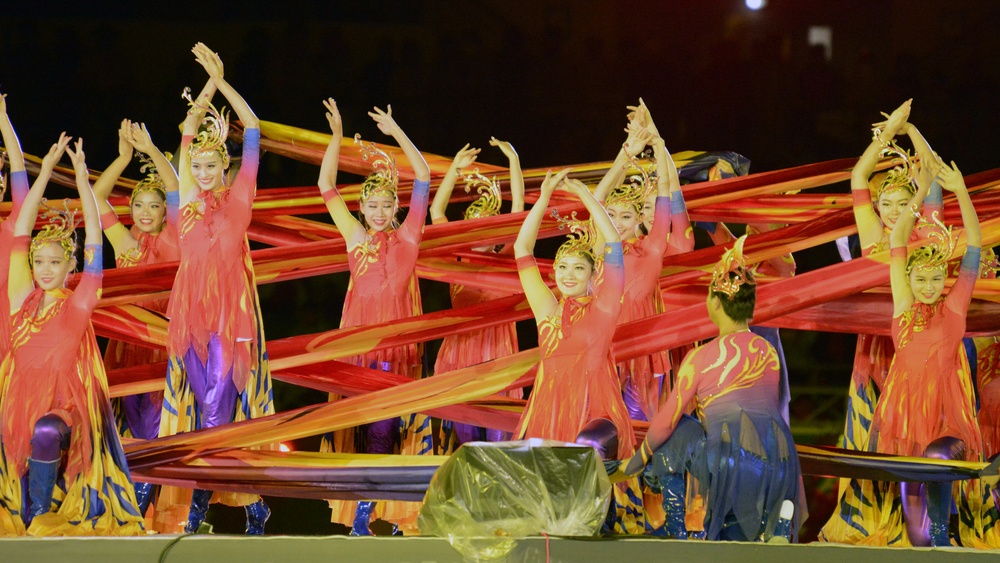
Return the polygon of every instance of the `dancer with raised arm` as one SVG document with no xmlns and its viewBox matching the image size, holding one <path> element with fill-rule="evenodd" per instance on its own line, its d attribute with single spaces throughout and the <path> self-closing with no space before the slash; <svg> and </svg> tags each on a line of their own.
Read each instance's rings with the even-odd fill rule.
<svg viewBox="0 0 1000 563">
<path fill-rule="evenodd" d="M 170 435 L 267 415 L 273 412 L 271 383 L 246 232 L 250 222 L 259 158 L 259 121 L 247 104 L 223 76 L 222 59 L 200 42 L 191 50 L 210 77 L 207 84 L 192 105 L 184 122 L 179 165 L 179 216 L 177 224 L 181 256 L 167 311 L 170 357 L 159 434 Z M 231 160 L 225 145 L 229 120 L 214 110 L 211 100 L 217 89 L 226 99 L 244 126 L 242 166 L 230 186 L 225 175 Z M 262 535 L 271 510 L 257 494 L 229 494 L 219 497 L 220 502 L 247 508 L 247 534 Z M 186 530 L 196 532 L 205 518 L 213 491 L 194 490 Z"/>
<path fill-rule="evenodd" d="M 407 318 L 422 313 L 415 269 L 417 256 L 428 205 L 430 171 L 420 152 L 393 119 L 391 105 L 384 111 L 376 107 L 369 113 L 381 132 L 392 137 L 402 150 L 413 169 L 415 179 L 406 218 L 401 225 L 395 219 L 399 206 L 397 195 L 398 177 L 394 159 L 373 145 L 354 137 L 374 170 L 362 184 L 360 202 L 360 220 L 354 217 L 337 189 L 336 181 L 343 130 L 341 117 L 334 99 L 324 101 L 332 136 L 322 162 L 318 185 L 331 217 L 345 240 L 351 276 L 340 327 L 353 327 Z M 404 453 L 432 453 L 430 419 L 421 414 L 375 422 L 364 427 L 359 445 L 350 439 L 324 438 L 323 451 L 354 451 L 359 449 L 371 453 L 393 453 L 397 447 Z M 353 357 L 349 361 L 355 365 L 416 378 L 421 377 L 421 357 L 417 345 L 406 345 Z M 354 502 L 331 501 L 332 521 L 351 525 L 351 535 L 371 535 L 369 525 L 375 514 L 376 503 L 371 501 Z M 381 502 L 381 517 L 408 531 L 415 523 L 419 503 Z"/>
<path fill-rule="evenodd" d="M 518 351 L 517 337 L 514 322 L 469 332 L 444 337 L 433 369 L 435 374 L 448 372 L 510 355 Z M 456 182 L 463 176 L 462 171 L 472 165 L 480 151 L 466 145 L 457 154 L 437 189 L 429 211 L 433 224 L 448 222 L 445 212 Z M 474 187 L 480 197 L 467 207 L 464 214 L 466 220 L 500 215 L 501 199 L 499 182 L 478 173 L 478 169 L 465 177 L 467 193 Z M 474 425 L 442 421 L 442 451 L 449 453 L 462 444 L 472 441 L 502 441 L 507 433 L 494 429 L 482 429 Z M 511 144 L 492 137 L 489 144 L 499 148 L 508 158 L 512 205 L 511 213 L 524 211 L 524 183 L 518 155 Z M 511 295 L 507 292 L 450 283 L 451 307 L 468 307 Z M 500 250 L 490 247 L 477 247 L 472 250 L 479 252 L 513 254 L 512 246 L 507 246 Z M 521 398 L 523 393 L 520 388 L 504 393 L 506 397 Z"/>
<path fill-rule="evenodd" d="M 114 249 L 116 266 L 122 268 L 177 261 L 180 255 L 176 226 L 178 215 L 178 178 L 168 159 L 154 145 L 144 124 L 134 124 L 124 119 L 119 132 L 119 155 L 93 185 L 104 232 Z M 161 391 L 127 396 L 114 401 L 122 435 L 146 440 L 156 438 L 159 433 L 163 395 Z M 129 210 L 133 225 L 130 230 L 123 226 L 108 199 L 118 179 L 132 159 L 133 148 L 150 156 L 142 171 L 152 168 L 147 176 L 136 184 L 129 200 Z M 165 350 L 111 339 L 104 355 L 105 366 L 107 370 L 167 361 L 169 356 Z M 154 488 L 151 483 L 136 482 L 136 495 L 141 514 L 146 514 Z M 137 303 L 143 307 L 160 314 L 167 312 L 167 298 Z"/>
<path fill-rule="evenodd" d="M 90 184 L 81 139 L 72 150 L 65 148 L 70 139 L 63 134 L 42 162 L 46 177 L 65 149 L 72 159 L 84 217 L 85 232 L 84 269 L 76 290 L 65 289 L 66 278 L 76 268 L 76 212 L 51 209 L 47 215 L 52 219 L 32 240 L 30 235 L 46 185 L 36 183 L 25 199 L 16 221 L 14 245 L 10 261 L 8 295 L 12 317 L 12 346 L 0 369 L 0 535 L 60 536 L 65 535 L 139 535 L 142 531 L 142 518 L 137 509 L 134 491 L 116 430 L 103 366 L 90 320 L 100 294 L 102 281 L 102 247 L 100 217 Z"/>
</svg>

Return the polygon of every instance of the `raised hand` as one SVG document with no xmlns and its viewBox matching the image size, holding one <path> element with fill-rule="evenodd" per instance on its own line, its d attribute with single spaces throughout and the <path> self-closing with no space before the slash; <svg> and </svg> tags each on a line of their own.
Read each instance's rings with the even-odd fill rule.
<svg viewBox="0 0 1000 563">
<path fill-rule="evenodd" d="M 541 196 L 550 197 L 558 185 L 562 184 L 571 170 L 569 167 L 557 173 L 553 174 L 551 170 L 547 172 L 540 188 Z"/>
<path fill-rule="evenodd" d="M 211 50 L 203 43 L 199 42 L 191 49 L 195 56 L 197 62 L 203 66 L 210 77 L 214 80 L 221 80 L 224 75 L 224 67 L 219 55 Z"/>
<path fill-rule="evenodd" d="M 149 154 L 156 150 L 156 148 L 151 139 L 151 137 L 144 123 L 131 123 L 127 133 L 128 139 L 131 145 L 137 150 L 144 153 Z"/>
<path fill-rule="evenodd" d="M 477 157 L 481 150 L 477 148 L 470 148 L 469 143 L 466 143 L 464 147 L 460 149 L 454 158 L 451 166 L 457 173 L 470 166 L 476 161 Z"/>
<path fill-rule="evenodd" d="M 590 195 L 591 193 L 588 187 L 580 180 L 569 178 L 565 178 L 562 183 L 562 188 L 566 191 L 571 193 L 578 197 L 578 198 L 585 194 Z"/>
<path fill-rule="evenodd" d="M 131 142 L 131 131 L 132 123 L 127 119 L 123 119 L 118 133 L 119 141 L 118 145 L 119 155 L 121 157 L 132 158 L 133 146 Z"/>
<path fill-rule="evenodd" d="M 496 139 L 495 137 L 491 137 L 489 144 L 500 149 L 505 155 L 509 159 L 517 159 L 518 155 L 513 146 L 509 142 Z"/>
<path fill-rule="evenodd" d="M 43 158 L 42 167 L 51 170 L 62 157 L 63 153 L 67 151 L 67 147 L 72 138 L 67 136 L 65 132 L 61 132 L 60 136 L 57 142 L 51 146 L 47 154 Z"/>
<path fill-rule="evenodd" d="M 4 94 L 0 94 L 0 115 L 6 114 L 7 110 L 6 105 L 6 101 L 5 99 L 7 95 L 5 92 Z"/>
<path fill-rule="evenodd" d="M 941 180 L 942 188 L 950 192 L 963 192 L 967 190 L 963 175 L 953 160 L 950 165 L 941 161 L 940 166 L 940 170 L 938 176 Z"/>
<path fill-rule="evenodd" d="M 323 101 L 323 105 L 327 110 L 326 117 L 332 133 L 342 137 L 343 133 L 343 128 L 342 119 L 335 101 L 332 97 Z"/>
<path fill-rule="evenodd" d="M 642 153 L 646 146 L 652 141 L 653 137 L 649 130 L 644 127 L 638 120 L 632 120 L 626 129 L 629 134 L 625 142 L 624 146 L 626 153 L 633 157 L 635 157 Z"/>
<path fill-rule="evenodd" d="M 86 166 L 85 155 L 83 149 L 83 138 L 78 138 L 73 148 L 65 147 L 65 151 L 70 157 L 77 175 L 77 176 L 89 174 Z"/>
<path fill-rule="evenodd" d="M 907 124 L 911 109 L 912 98 L 902 104 L 889 115 L 886 115 L 883 111 L 882 115 L 886 117 L 884 121 L 872 124 L 873 127 L 881 128 L 884 140 L 888 140 L 896 136 Z"/>
<path fill-rule="evenodd" d="M 402 130 L 400 128 L 396 123 L 392 117 L 392 113 L 391 104 L 388 104 L 386 112 L 377 107 L 374 107 L 372 112 L 368 112 L 368 114 L 376 123 L 380 131 L 385 134 L 390 136 L 394 136 Z"/>
</svg>

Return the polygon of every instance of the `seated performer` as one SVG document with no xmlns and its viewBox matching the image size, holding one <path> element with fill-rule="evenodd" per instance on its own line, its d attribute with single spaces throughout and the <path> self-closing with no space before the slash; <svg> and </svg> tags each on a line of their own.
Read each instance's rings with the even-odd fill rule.
<svg viewBox="0 0 1000 563">
<path fill-rule="evenodd" d="M 796 505 L 794 533 L 805 516 L 805 503 L 799 494 L 801 473 L 793 440 L 779 404 L 779 366 L 776 353 L 767 341 L 748 330 L 756 301 L 755 280 L 742 255 L 743 236 L 724 255 L 716 267 L 706 303 L 710 320 L 719 328 L 720 336 L 689 353 L 679 369 L 674 389 L 651 424 L 640 450 L 619 470 L 628 475 L 638 475 L 649 463 L 648 480 L 662 487 L 668 535 L 680 539 L 688 537 L 684 522 L 685 492 L 685 470 L 697 479 L 706 502 L 705 529 L 708 540 L 756 541 L 769 539 L 776 525 L 782 503 L 791 499 Z M 698 420 L 684 414 L 694 409 L 698 414 Z"/>
<path fill-rule="evenodd" d="M 84 217 L 85 230 L 84 271 L 74 292 L 65 288 L 66 279 L 76 265 L 75 213 L 51 210 L 52 221 L 31 240 L 30 235 L 45 188 L 38 182 L 25 199 L 16 223 L 14 245 L 10 261 L 8 293 L 12 315 L 12 344 L 0 370 L 0 535 L 60 536 L 65 535 L 136 535 L 142 532 L 142 518 L 137 509 L 134 491 L 116 430 L 103 365 L 90 321 L 102 285 L 102 251 L 100 217 L 90 184 L 81 141 L 77 141 L 75 151 L 66 148 L 69 139 L 64 133 L 43 161 L 46 176 L 65 148 L 73 160 Z"/>
</svg>

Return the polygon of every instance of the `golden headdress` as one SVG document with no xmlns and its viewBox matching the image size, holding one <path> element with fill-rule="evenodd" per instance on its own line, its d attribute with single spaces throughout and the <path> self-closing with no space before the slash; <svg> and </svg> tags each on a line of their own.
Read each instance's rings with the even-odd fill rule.
<svg viewBox="0 0 1000 563">
<path fill-rule="evenodd" d="M 465 175 L 465 192 L 470 193 L 474 187 L 479 197 L 467 207 L 464 213 L 464 218 L 468 219 L 495 216 L 500 213 L 501 201 L 500 188 L 495 176 L 491 179 L 480 173 L 477 167 L 471 174 Z"/>
<path fill-rule="evenodd" d="M 593 228 L 590 221 L 583 221 L 576 218 L 575 210 L 569 218 L 561 217 L 554 208 L 551 213 L 559 224 L 559 229 L 569 229 L 568 240 L 557 249 L 554 261 L 556 263 L 568 256 L 576 256 L 586 258 L 594 265 L 597 261 L 593 249 L 596 240 Z"/>
<path fill-rule="evenodd" d="M 211 102 L 206 100 L 205 105 L 192 99 L 190 87 L 185 87 L 181 96 L 188 101 L 190 106 L 206 112 L 197 135 L 190 145 L 189 149 L 191 157 L 198 157 L 209 156 L 213 153 L 218 153 L 222 159 L 224 168 L 229 168 L 230 158 L 225 143 L 227 139 L 229 130 L 229 121 L 225 106 L 220 113 Z"/>
<path fill-rule="evenodd" d="M 33 256 L 37 250 L 51 243 L 57 243 L 63 248 L 65 260 L 70 260 L 74 255 L 76 248 L 76 229 L 79 223 L 76 210 L 70 210 L 68 199 L 64 200 L 63 205 L 64 210 L 60 210 L 49 207 L 43 198 L 42 205 L 46 211 L 43 217 L 50 221 L 32 239 L 29 252 L 29 264 L 33 264 Z"/>
<path fill-rule="evenodd" d="M 146 177 L 139 181 L 134 188 L 129 201 L 130 207 L 134 202 L 135 198 L 142 193 L 156 193 L 161 199 L 166 200 L 166 189 L 155 165 L 151 160 L 141 153 L 137 153 L 139 158 L 143 163 L 141 167 L 141 172 L 146 174 Z M 170 153 L 164 153 L 167 160 L 172 159 Z"/>
<path fill-rule="evenodd" d="M 385 196 L 397 199 L 398 173 L 394 157 L 378 148 L 374 143 L 363 141 L 358 133 L 354 137 L 355 144 L 360 146 L 363 161 L 370 163 L 374 171 L 365 179 L 361 189 L 361 201 L 363 202 L 373 196 Z"/>
<path fill-rule="evenodd" d="M 647 197 L 656 190 L 657 172 L 654 165 L 651 170 L 647 170 L 638 159 L 625 152 L 630 162 L 631 166 L 638 170 L 639 174 L 634 174 L 628 177 L 629 182 L 614 189 L 605 200 L 605 207 L 616 205 L 634 208 L 636 212 L 641 212 Z"/>
<path fill-rule="evenodd" d="M 938 211 L 931 213 L 931 219 L 928 220 L 918 214 L 917 227 L 928 240 L 926 244 L 911 252 L 907 260 L 906 272 L 907 276 L 914 270 L 931 270 L 942 269 L 947 273 L 947 263 L 955 251 L 956 241 L 952 234 L 951 227 L 944 225 L 938 217 Z"/>
<path fill-rule="evenodd" d="M 982 250 L 981 256 L 980 277 L 986 279 L 995 279 L 1000 273 L 1000 262 L 995 251 L 991 248 L 986 248 Z"/>
<path fill-rule="evenodd" d="M 880 153 L 880 157 L 894 156 L 900 159 L 901 163 L 884 172 L 878 185 L 873 191 L 873 201 L 878 202 L 882 195 L 902 189 L 911 195 L 915 194 L 914 180 L 915 172 L 912 161 L 912 157 L 893 140 L 887 143 L 882 139 L 880 128 L 873 128 L 873 140 L 878 141 L 883 147 Z"/>
<path fill-rule="evenodd" d="M 715 294 L 724 294 L 731 300 L 743 284 L 755 285 L 756 281 L 752 268 L 747 266 L 743 252 L 743 248 L 747 235 L 743 235 L 737 239 L 733 247 L 727 250 L 717 264 L 713 273 L 710 289 Z"/>
</svg>

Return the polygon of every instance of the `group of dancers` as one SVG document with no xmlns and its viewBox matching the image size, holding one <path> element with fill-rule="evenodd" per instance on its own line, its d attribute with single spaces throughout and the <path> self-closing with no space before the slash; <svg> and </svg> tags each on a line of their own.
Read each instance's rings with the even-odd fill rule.
<svg viewBox="0 0 1000 563">
<path fill-rule="evenodd" d="M 226 79 L 219 55 L 200 42 L 192 50 L 209 79 L 188 107 L 176 170 L 141 123 L 121 123 L 118 157 L 91 187 L 82 141 L 62 135 L 43 160 L 38 177 L 30 188 L 17 138 L 0 97 L 0 127 L 9 162 L 13 210 L 2 224 L 0 254 L 9 273 L 4 289 L 0 380 L 0 535 L 133 535 L 141 533 L 155 487 L 130 478 L 118 435 L 148 439 L 270 415 L 274 411 L 264 332 L 247 238 L 260 154 L 259 120 Z M 594 446 L 606 460 L 614 483 L 606 531 L 686 538 L 690 533 L 711 540 L 763 541 L 774 535 L 781 506 L 790 500 L 795 509 L 793 536 L 806 515 L 800 468 L 789 426 L 787 374 L 776 330 L 752 326 L 758 277 L 794 275 L 791 255 L 763 264 L 749 264 L 742 251 L 746 236 L 737 238 L 723 225 L 706 225 L 716 243 L 728 245 L 708 285 L 707 316 L 720 335 L 692 350 L 674 367 L 667 349 L 619 362 L 611 345 L 616 326 L 666 312 L 658 281 L 665 256 L 694 250 L 694 239 L 676 169 L 646 104 L 629 107 L 627 137 L 607 174 L 593 190 L 566 171 L 549 171 L 513 245 L 474 247 L 472 252 L 513 254 L 521 284 L 536 323 L 541 362 L 523 413 L 513 433 L 443 421 L 446 439 L 435 442 L 430 418 L 415 414 L 325 435 L 322 451 L 421 454 L 445 451 L 471 441 L 543 438 Z M 887 118 L 855 168 L 852 183 L 859 233 L 866 253 L 888 249 L 894 307 L 892 342 L 862 336 L 858 355 L 878 359 L 852 382 L 848 446 L 885 453 L 980 460 L 996 438 L 981 438 L 962 338 L 971 292 L 980 267 L 980 226 L 959 169 L 938 159 L 910 122 L 908 101 Z M 464 179 L 481 195 L 464 213 L 468 222 L 502 212 L 498 182 L 466 171 L 480 154 L 465 144 L 430 199 L 431 170 L 388 108 L 369 111 L 380 131 L 395 140 L 415 176 L 404 220 L 399 221 L 398 175 L 394 157 L 355 137 L 373 171 L 361 186 L 357 217 L 337 189 L 337 172 L 344 131 L 338 106 L 332 98 L 323 102 L 331 135 L 320 169 L 317 187 L 347 248 L 350 278 L 340 327 L 390 322 L 422 314 L 415 264 L 428 209 L 433 223 L 443 222 L 452 190 Z M 830 542 L 949 545 L 948 522 L 954 504 L 951 483 L 868 483 L 845 485 L 838 510 L 822 532 Z M 102 359 L 89 321 L 102 289 L 102 229 L 114 249 L 117 268 L 177 261 L 177 275 L 169 298 L 140 304 L 169 318 L 167 351 L 112 341 Z M 434 371 L 450 371 L 507 356 L 519 350 L 513 323 L 446 337 Z M 168 514 L 184 506 L 187 532 L 198 531 L 212 500 L 246 508 L 248 534 L 263 534 L 271 510 L 257 495 L 169 490 L 163 488 L 155 509 Z M 334 520 L 365 536 L 373 519 L 386 519 L 404 533 L 415 532 L 419 503 L 330 501 Z M 536 239 L 556 190 L 580 201 L 590 218 L 556 217 L 571 233 L 552 261 L 553 290 L 533 256 Z M 85 230 L 82 277 L 73 292 L 64 286 L 77 264 L 77 213 L 42 199 L 49 176 L 65 151 L 74 165 Z M 164 390 L 109 402 L 105 369 L 161 362 L 168 364 Z M 352 357 L 349 363 L 416 379 L 422 377 L 422 349 L 413 343 Z M 951 233 L 929 209 L 942 206 L 939 186 L 954 193 L 961 208 L 966 247 L 953 288 L 943 296 L 953 245 Z M 130 197 L 131 229 L 123 226 L 107 199 L 136 150 L 152 169 Z M 899 132 L 912 137 L 919 159 L 870 179 L 879 158 Z M 491 139 L 510 161 L 511 213 L 524 211 L 524 185 L 517 153 L 509 142 Z M 241 155 L 227 149 L 228 121 L 211 102 L 219 92 L 244 126 Z M 503 291 L 451 285 L 452 305 L 465 306 L 504 297 Z M 42 206 L 50 220 L 34 237 L 30 234 Z M 637 445 L 634 421 L 649 421 L 649 431 Z M 976 507 L 993 510 L 980 485 Z M 928 243 L 911 252 L 906 249 L 918 236 Z M 980 526 L 976 535 L 988 545 L 991 537 Z M 653 163 L 639 161 L 649 147 Z"/>
</svg>

